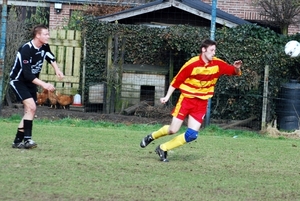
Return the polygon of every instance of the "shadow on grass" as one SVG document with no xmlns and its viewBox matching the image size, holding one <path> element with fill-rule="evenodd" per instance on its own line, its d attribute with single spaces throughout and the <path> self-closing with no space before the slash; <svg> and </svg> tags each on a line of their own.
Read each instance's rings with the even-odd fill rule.
<svg viewBox="0 0 300 201">
<path fill-rule="evenodd" d="M 168 162 L 188 162 L 201 160 L 201 155 L 199 154 L 181 154 L 178 150 L 175 154 L 173 150 L 169 151 L 167 159 L 170 161 Z M 145 152 L 140 152 L 139 159 L 141 161 L 157 162 L 161 162 L 159 157 L 155 152 L 154 150 L 148 151 L 148 150 Z"/>
</svg>

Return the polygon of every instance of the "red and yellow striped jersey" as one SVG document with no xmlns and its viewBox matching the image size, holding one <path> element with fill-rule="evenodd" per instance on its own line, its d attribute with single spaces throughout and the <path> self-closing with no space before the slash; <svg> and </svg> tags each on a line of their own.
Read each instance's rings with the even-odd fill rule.
<svg viewBox="0 0 300 201">
<path fill-rule="evenodd" d="M 209 63 L 205 63 L 202 59 L 200 54 L 200 56 L 196 56 L 192 58 L 184 64 L 178 73 L 171 82 L 171 86 L 179 89 L 184 97 L 191 98 L 199 98 L 205 100 L 211 98 L 214 94 L 214 89 L 218 79 L 222 75 L 236 75 L 235 67 L 216 57 L 213 58 Z"/>
</svg>

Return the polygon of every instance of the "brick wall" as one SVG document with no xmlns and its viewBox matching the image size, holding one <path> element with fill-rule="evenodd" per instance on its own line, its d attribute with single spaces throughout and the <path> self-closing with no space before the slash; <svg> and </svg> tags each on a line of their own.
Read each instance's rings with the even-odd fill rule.
<svg viewBox="0 0 300 201">
<path fill-rule="evenodd" d="M 58 14 L 54 8 L 54 4 L 52 3 L 50 6 L 50 13 L 49 28 L 52 29 L 62 28 L 65 25 L 67 25 L 70 14 L 72 10 L 81 10 L 83 6 L 79 5 L 63 4 L 62 3 L 62 8 L 60 12 Z"/>
<path fill-rule="evenodd" d="M 218 0 L 217 3 L 217 8 L 241 18 L 247 20 L 263 20 L 267 19 L 265 17 L 260 15 L 260 10 L 259 8 L 252 5 L 252 0 Z M 294 34 L 300 32 L 300 24 L 297 26 L 290 26 L 289 29 L 289 34 Z M 204 0 L 202 1 L 211 5 L 212 1 L 213 0 Z"/>
</svg>

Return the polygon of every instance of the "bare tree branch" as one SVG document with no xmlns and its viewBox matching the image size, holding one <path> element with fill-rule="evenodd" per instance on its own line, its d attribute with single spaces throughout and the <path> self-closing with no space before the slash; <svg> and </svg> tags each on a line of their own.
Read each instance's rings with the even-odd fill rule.
<svg viewBox="0 0 300 201">
<path fill-rule="evenodd" d="M 282 33 L 287 34 L 287 29 L 290 25 L 294 25 L 300 22 L 300 1 L 298 0 L 253 0 L 254 5 L 262 9 L 260 13 L 263 17 L 264 16 L 273 24 L 280 27 L 282 31 Z"/>
</svg>

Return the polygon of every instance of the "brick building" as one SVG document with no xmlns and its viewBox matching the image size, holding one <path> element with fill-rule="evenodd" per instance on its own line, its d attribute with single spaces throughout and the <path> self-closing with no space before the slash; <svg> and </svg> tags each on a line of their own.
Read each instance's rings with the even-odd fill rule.
<svg viewBox="0 0 300 201">
<path fill-rule="evenodd" d="M 217 7 L 221 10 L 240 18 L 252 22 L 257 23 L 264 26 L 269 26 L 266 18 L 260 14 L 260 8 L 253 6 L 253 0 L 217 0 Z M 76 10 L 80 8 L 82 4 L 76 3 L 77 4 L 67 3 L 62 3 L 62 9 L 61 13 L 56 13 L 54 6 L 55 1 L 50 1 L 50 16 L 50 27 L 53 28 L 59 27 L 63 24 L 65 19 L 67 19 L 70 15 L 72 10 Z M 145 3 L 145 0 L 126 0 L 121 4 L 117 3 L 123 6 L 125 5 L 131 7 L 137 6 Z M 298 25 L 290 25 L 288 33 L 291 34 L 300 33 L 300 24 Z M 106 1 L 105 0 L 101 3 L 106 4 L 113 5 L 112 2 Z M 202 0 L 202 1 L 211 5 L 212 0 Z M 85 0 L 87 1 L 80 1 L 86 3 L 91 1 Z M 72 2 L 71 0 L 64 2 Z"/>
<path fill-rule="evenodd" d="M 119 6 L 134 7 L 138 5 L 145 4 L 146 0 L 130 0 L 116 1 L 104 0 L 100 1 L 88 0 L 50 0 L 40 1 L 38 0 L 24 1 L 8 0 L 8 5 L 34 6 L 49 7 L 49 23 L 50 29 L 60 28 L 67 22 L 73 10 L 80 10 L 84 8 L 84 6 L 94 4 L 96 3 L 102 5 Z M 218 0 L 217 5 L 218 8 L 226 12 L 242 19 L 260 24 L 262 23 L 266 24 L 266 20 L 265 17 L 260 15 L 260 9 L 252 5 L 252 0 Z M 289 27 L 289 34 L 300 33 L 300 24 L 298 25 L 294 25 Z M 212 0 L 201 0 L 204 2 L 210 4 L 212 3 Z"/>
<path fill-rule="evenodd" d="M 253 22 L 260 24 L 265 24 L 266 20 L 266 18 L 265 17 L 260 15 L 260 13 L 261 9 L 253 5 L 253 0 L 218 0 L 217 3 L 217 7 L 222 10 L 230 14 L 232 14 L 245 20 Z M 297 26 L 295 25 L 290 26 L 288 32 L 290 34 L 300 33 L 300 22 Z M 212 3 L 212 0 L 201 0 L 204 2 L 210 4 Z"/>
</svg>

